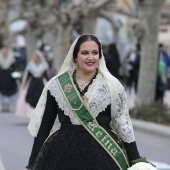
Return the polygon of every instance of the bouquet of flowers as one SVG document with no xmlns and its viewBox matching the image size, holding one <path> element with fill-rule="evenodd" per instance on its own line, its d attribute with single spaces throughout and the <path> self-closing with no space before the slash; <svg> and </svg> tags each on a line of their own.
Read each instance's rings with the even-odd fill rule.
<svg viewBox="0 0 170 170">
<path fill-rule="evenodd" d="M 20 79 L 22 76 L 22 74 L 20 72 L 16 71 L 15 71 L 11 73 L 12 78 L 16 79 Z"/>
<path fill-rule="evenodd" d="M 157 170 L 156 167 L 153 166 L 149 163 L 143 162 L 139 162 L 135 164 L 126 170 Z"/>
</svg>

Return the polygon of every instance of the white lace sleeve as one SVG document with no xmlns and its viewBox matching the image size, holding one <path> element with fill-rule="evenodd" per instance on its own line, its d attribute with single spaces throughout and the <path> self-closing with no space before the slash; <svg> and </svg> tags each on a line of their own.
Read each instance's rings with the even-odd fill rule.
<svg viewBox="0 0 170 170">
<path fill-rule="evenodd" d="M 136 140 L 135 139 L 133 128 L 131 121 L 131 119 L 129 115 L 129 110 L 127 104 L 127 100 L 126 93 L 123 87 L 121 85 L 121 89 L 119 85 L 120 91 L 121 92 L 119 92 L 115 102 L 116 102 L 115 108 L 116 106 L 116 108 L 114 112 L 112 112 L 112 119 L 111 126 L 112 124 L 118 134 L 124 142 L 130 143 Z"/>
</svg>

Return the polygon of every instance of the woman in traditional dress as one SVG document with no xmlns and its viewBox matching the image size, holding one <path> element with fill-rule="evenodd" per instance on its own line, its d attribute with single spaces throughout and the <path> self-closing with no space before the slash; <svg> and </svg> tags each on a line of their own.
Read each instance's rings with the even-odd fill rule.
<svg viewBox="0 0 170 170">
<path fill-rule="evenodd" d="M 47 81 L 47 74 L 48 65 L 44 58 L 42 53 L 38 50 L 33 53 L 31 60 L 28 64 L 23 75 L 21 86 L 21 90 L 17 105 L 16 112 L 16 114 L 20 116 L 24 116 L 28 117 L 30 116 L 30 112 L 37 104 L 43 89 L 45 84 Z"/>
<path fill-rule="evenodd" d="M 39 101 L 31 116 L 31 120 L 28 127 L 31 134 L 35 138 L 31 154 L 27 168 L 33 170 L 127 170 L 128 167 L 135 162 L 143 161 L 138 152 L 135 140 L 133 129 L 129 115 L 125 90 L 118 80 L 110 74 L 106 67 L 103 54 L 102 53 L 101 44 L 94 35 L 83 35 L 74 41 L 58 74 L 47 83 L 43 91 Z"/>
<path fill-rule="evenodd" d="M 9 101 L 10 97 L 14 95 L 17 91 L 17 84 L 16 80 L 12 77 L 12 72 L 16 71 L 15 70 L 15 60 L 13 56 L 6 47 L 3 47 L 0 53 L 0 93 L 2 97 L 2 112 L 9 111 L 10 111 Z"/>
</svg>

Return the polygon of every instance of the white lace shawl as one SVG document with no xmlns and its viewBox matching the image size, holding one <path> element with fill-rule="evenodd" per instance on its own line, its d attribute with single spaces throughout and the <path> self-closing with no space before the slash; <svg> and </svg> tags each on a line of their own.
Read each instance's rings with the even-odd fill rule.
<svg viewBox="0 0 170 170">
<path fill-rule="evenodd" d="M 89 88 L 87 93 L 85 94 L 88 99 L 87 105 L 96 118 L 101 111 L 104 111 L 111 102 L 111 119 L 110 126 L 117 131 L 118 134 L 124 142 L 132 143 L 135 139 L 132 125 L 129 114 L 125 90 L 118 80 L 110 74 L 105 65 L 104 56 L 101 57 L 99 64 L 99 73 L 95 80 Z M 53 77 L 46 85 L 43 91 L 38 103 L 36 107 L 31 114 L 31 120 L 28 126 L 28 128 L 32 136 L 36 137 L 40 127 L 45 108 L 47 95 L 47 91 L 49 90 L 51 94 L 55 97 L 55 99 L 59 106 L 64 112 L 65 115 L 69 116 L 72 123 L 76 125 L 80 124 L 76 117 L 75 117 L 66 101 L 62 95 L 61 91 L 57 83 L 56 78 L 67 71 L 72 71 L 75 67 L 72 60 L 72 56 L 73 50 L 77 40 L 75 40 L 71 47 L 61 68 L 57 76 Z M 60 124 L 57 116 L 51 132 L 55 131 L 60 128 Z"/>
<path fill-rule="evenodd" d="M 0 67 L 3 69 L 7 69 L 15 62 L 15 58 L 13 56 L 11 50 L 10 52 L 9 50 L 8 55 L 7 57 L 3 57 L 3 55 L 1 51 L 0 53 Z"/>
<path fill-rule="evenodd" d="M 43 63 L 39 63 L 37 64 L 32 61 L 30 62 L 29 62 L 26 68 L 33 76 L 37 78 L 41 78 L 44 73 L 48 68 L 47 65 L 46 65 Z"/>
</svg>

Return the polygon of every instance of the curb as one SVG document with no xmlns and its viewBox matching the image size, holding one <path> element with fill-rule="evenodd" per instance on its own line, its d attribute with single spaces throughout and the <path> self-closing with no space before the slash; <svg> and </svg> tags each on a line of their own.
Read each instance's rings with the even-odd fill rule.
<svg viewBox="0 0 170 170">
<path fill-rule="evenodd" d="M 161 136 L 170 137 L 170 126 L 161 125 L 156 123 L 144 121 L 142 120 L 132 119 L 131 118 L 134 129 L 141 130 L 142 130 L 146 132 L 152 133 L 153 135 L 153 133 Z"/>
</svg>

